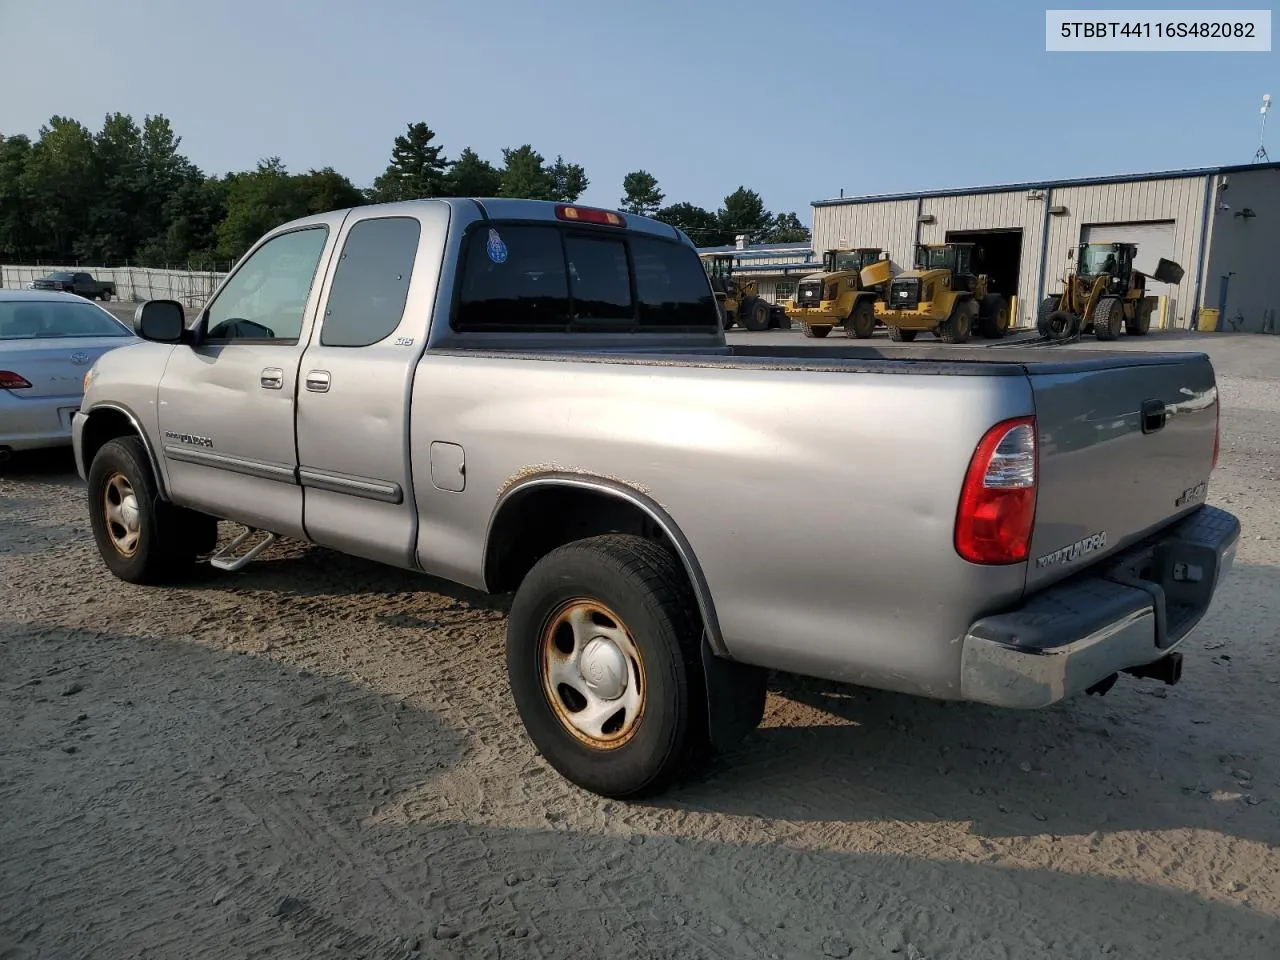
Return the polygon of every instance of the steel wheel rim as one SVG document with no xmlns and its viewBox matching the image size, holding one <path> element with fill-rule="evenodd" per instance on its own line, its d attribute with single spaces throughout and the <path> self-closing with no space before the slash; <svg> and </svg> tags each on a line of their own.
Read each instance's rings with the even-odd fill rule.
<svg viewBox="0 0 1280 960">
<path fill-rule="evenodd" d="M 601 602 L 580 597 L 562 604 L 548 617 L 539 636 L 538 658 L 544 696 L 564 730 L 592 750 L 614 751 L 632 739 L 643 716 L 646 690 L 643 657 L 621 618 Z"/>
<path fill-rule="evenodd" d="M 114 549 L 124 557 L 131 557 L 136 553 L 141 535 L 140 513 L 137 496 L 128 478 L 120 473 L 114 473 L 108 478 L 103 495 L 104 518 L 107 535 Z"/>
</svg>

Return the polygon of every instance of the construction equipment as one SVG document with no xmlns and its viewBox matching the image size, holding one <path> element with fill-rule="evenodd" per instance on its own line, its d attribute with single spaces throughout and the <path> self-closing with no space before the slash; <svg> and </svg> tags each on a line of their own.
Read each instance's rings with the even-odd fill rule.
<svg viewBox="0 0 1280 960">
<path fill-rule="evenodd" d="M 1091 331 L 1098 340 L 1110 341 L 1118 338 L 1122 325 L 1127 335 L 1140 336 L 1148 332 L 1152 313 L 1158 307 L 1159 297 L 1146 295 L 1146 274 L 1132 268 L 1138 245 L 1124 242 L 1081 242 L 1077 251 L 1069 251 L 1068 256 L 1075 260 L 1074 270 L 1070 265 L 1064 275 L 1062 292 L 1043 298 L 1038 311 L 1037 328 L 1042 337 L 1063 341 Z M 1151 277 L 1159 282 L 1176 284 L 1181 281 L 1184 271 L 1176 262 L 1161 257 Z"/>
<path fill-rule="evenodd" d="M 807 275 L 799 281 L 795 297 L 785 308 L 790 320 L 801 323 L 805 337 L 826 337 L 835 326 L 842 326 L 849 337 L 863 339 L 872 337 L 877 323 L 874 304 L 884 297 L 891 274 L 890 261 L 882 248 L 830 249 L 823 254 L 823 271 Z"/>
<path fill-rule="evenodd" d="M 875 304 L 876 314 L 889 330 L 890 340 L 910 343 L 920 331 L 929 331 L 945 343 L 962 343 L 968 341 L 975 328 L 980 336 L 994 339 L 1003 338 L 1010 325 L 1009 303 L 1004 297 L 991 291 L 991 283 L 988 275 L 972 273 L 973 243 L 917 244 L 914 269 L 900 274 L 892 280 L 886 301 Z"/>
<path fill-rule="evenodd" d="M 743 278 L 733 272 L 735 256 L 731 254 L 714 254 L 701 257 L 722 313 L 724 329 L 729 330 L 736 323 L 741 323 L 747 330 L 760 331 L 776 328 L 789 329 L 791 324 L 783 307 L 770 303 L 758 294 L 758 282 L 753 278 Z"/>
</svg>

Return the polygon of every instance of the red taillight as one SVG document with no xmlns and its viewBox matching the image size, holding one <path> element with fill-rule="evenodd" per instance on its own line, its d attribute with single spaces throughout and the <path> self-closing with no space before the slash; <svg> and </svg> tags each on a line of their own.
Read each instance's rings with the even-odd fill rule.
<svg viewBox="0 0 1280 960">
<path fill-rule="evenodd" d="M 621 214 L 607 210 L 560 204 L 556 208 L 556 216 L 561 220 L 590 223 L 621 227 L 626 225 L 625 219 Z"/>
<path fill-rule="evenodd" d="M 1036 422 L 1034 417 L 1022 417 L 1001 422 L 989 430 L 978 444 L 965 477 L 957 513 L 954 536 L 955 548 L 962 558 L 976 564 L 993 565 L 1018 563 L 1027 559 L 1035 515 L 1038 475 Z"/>
<path fill-rule="evenodd" d="M 0 389 L 21 389 L 30 388 L 31 384 L 28 380 L 14 372 L 6 370 L 0 370 Z"/>
</svg>

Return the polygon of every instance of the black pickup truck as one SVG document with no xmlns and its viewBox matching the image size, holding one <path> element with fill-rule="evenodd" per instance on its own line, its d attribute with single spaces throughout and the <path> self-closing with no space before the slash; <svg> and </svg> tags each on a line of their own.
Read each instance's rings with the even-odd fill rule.
<svg viewBox="0 0 1280 960">
<path fill-rule="evenodd" d="M 111 300 L 116 294 L 115 284 L 110 281 L 98 281 L 90 274 L 82 272 L 59 271 L 42 278 L 34 280 L 31 285 L 32 290 L 57 290 L 74 293 L 90 299 Z"/>
</svg>

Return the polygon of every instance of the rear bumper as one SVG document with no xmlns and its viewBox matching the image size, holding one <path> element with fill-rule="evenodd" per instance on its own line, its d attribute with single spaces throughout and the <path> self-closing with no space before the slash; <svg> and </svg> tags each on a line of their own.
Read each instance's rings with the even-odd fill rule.
<svg viewBox="0 0 1280 960">
<path fill-rule="evenodd" d="M 71 441 L 71 423 L 73 414 L 80 407 L 81 399 L 80 395 L 26 399 L 17 399 L 5 391 L 0 391 L 0 447 L 6 447 L 14 451 L 23 451 L 67 446 Z"/>
<path fill-rule="evenodd" d="M 1033 595 L 1016 611 L 985 617 L 971 625 L 962 643 L 961 698 L 1003 707 L 1029 709 L 1043 707 L 1082 692 L 1119 671 L 1148 664 L 1168 655 L 1192 632 L 1207 611 L 1213 596 L 1234 562 L 1240 531 L 1238 518 L 1208 504 L 1160 534 L 1103 561 L 1099 567 Z"/>
</svg>

